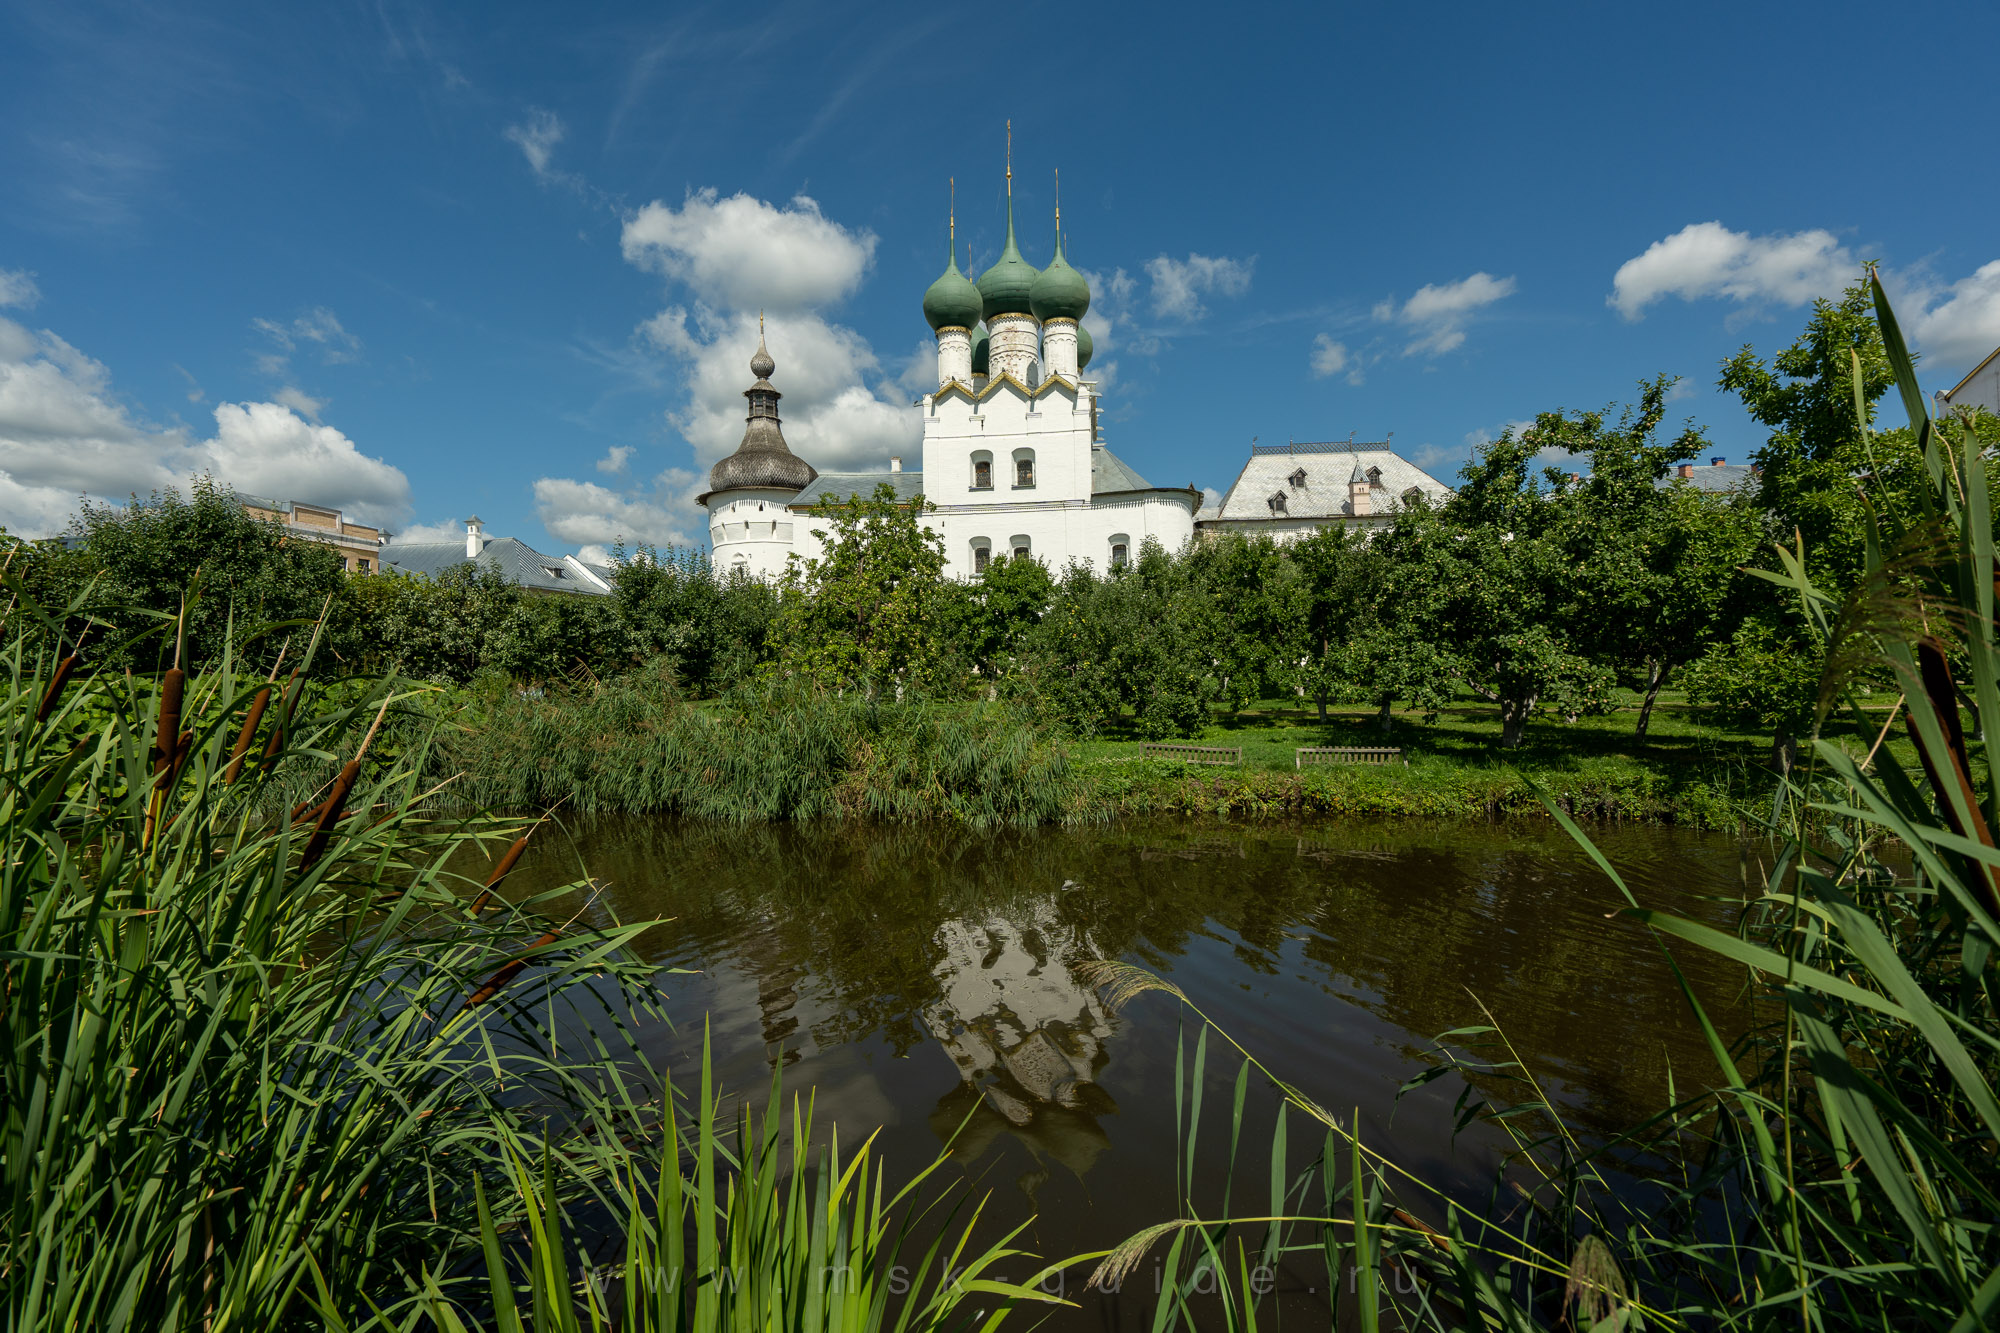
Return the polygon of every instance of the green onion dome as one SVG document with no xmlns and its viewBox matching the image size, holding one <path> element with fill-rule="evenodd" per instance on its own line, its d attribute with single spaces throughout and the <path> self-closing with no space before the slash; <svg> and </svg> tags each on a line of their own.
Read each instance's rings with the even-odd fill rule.
<svg viewBox="0 0 2000 1333">
<path fill-rule="evenodd" d="M 1078 369 L 1080 370 L 1088 366 L 1093 353 L 1093 341 L 1087 328 L 1079 322 L 1077 333 Z"/>
<path fill-rule="evenodd" d="M 982 299 L 984 317 L 988 319 L 1007 314 L 1032 315 L 1031 289 L 1039 272 L 1022 257 L 1016 242 L 1010 197 L 1008 205 L 1007 237 L 1001 256 L 978 280 L 977 289 Z"/>
<path fill-rule="evenodd" d="M 1030 290 L 1032 313 L 1038 321 L 1063 318 L 1081 321 L 1091 302 L 1089 288 L 1083 275 L 1067 263 L 1063 255 L 1059 233 L 1054 258 L 1049 266 L 1036 277 Z"/>
<path fill-rule="evenodd" d="M 949 327 L 970 329 L 981 321 L 983 309 L 980 290 L 956 267 L 955 250 L 947 269 L 927 290 L 923 299 L 923 311 L 927 322 L 934 331 Z"/>
<path fill-rule="evenodd" d="M 971 370 L 974 375 L 987 375 L 989 371 L 990 339 L 986 330 L 980 329 L 974 334 L 971 356 Z"/>
</svg>

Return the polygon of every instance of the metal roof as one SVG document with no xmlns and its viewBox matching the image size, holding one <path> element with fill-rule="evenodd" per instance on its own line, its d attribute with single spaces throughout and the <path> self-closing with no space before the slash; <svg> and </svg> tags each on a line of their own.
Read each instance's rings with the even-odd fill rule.
<svg viewBox="0 0 2000 1333">
<path fill-rule="evenodd" d="M 1092 495 L 1155 489 L 1128 465 L 1105 448 L 1097 447 L 1092 450 Z"/>
<path fill-rule="evenodd" d="M 853 496 L 870 499 L 878 485 L 891 484 L 897 501 L 907 501 L 922 492 L 922 472 L 905 470 L 892 472 L 820 473 L 817 480 L 800 492 L 790 503 L 793 507 L 818 505 L 822 495 L 830 493 L 843 503 Z"/>
<path fill-rule="evenodd" d="M 579 576 L 564 557 L 546 555 L 513 538 L 488 539 L 476 560 L 467 558 L 464 542 L 393 544 L 382 548 L 381 563 L 384 569 L 415 575 L 434 577 L 456 566 L 471 564 L 484 568 L 497 568 L 507 580 L 521 587 L 534 590 L 604 595 L 605 589 Z M 615 571 L 606 566 L 592 564 L 575 561 L 608 584 L 615 583 Z"/>
<path fill-rule="evenodd" d="M 1656 484 L 1662 487 L 1678 484 L 1686 485 L 1704 492 L 1722 493 L 1732 491 L 1752 481 L 1756 475 L 1755 468 L 1744 464 L 1695 464 L 1689 475 L 1683 478 L 1676 469 Z"/>
<path fill-rule="evenodd" d="M 1253 447 L 1252 454 L 1217 508 L 1204 508 L 1198 516 L 1202 522 L 1302 519 L 1350 519 L 1348 479 L 1358 472 L 1366 478 L 1369 469 L 1379 469 L 1380 486 L 1371 491 L 1371 519 L 1396 512 L 1402 495 L 1414 486 L 1436 504 L 1451 496 L 1450 489 L 1383 444 L 1334 442 Z M 1273 513 L 1269 498 L 1281 492 L 1286 496 L 1286 509 Z M 1303 470 L 1304 485 L 1293 486 L 1290 478 Z"/>
</svg>

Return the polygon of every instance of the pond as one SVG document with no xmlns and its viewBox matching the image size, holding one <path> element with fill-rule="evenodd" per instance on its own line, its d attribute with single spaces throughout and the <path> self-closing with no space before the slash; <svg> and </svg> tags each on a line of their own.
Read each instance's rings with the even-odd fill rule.
<svg viewBox="0 0 2000 1333">
<path fill-rule="evenodd" d="M 1491 1185 L 1496 1139 L 1479 1131 L 1455 1140 L 1450 1077 L 1397 1100 L 1438 1032 L 1484 1021 L 1481 1004 L 1580 1126 L 1609 1133 L 1663 1106 L 1671 1070 L 1683 1094 L 1709 1083 L 1712 1063 L 1653 939 L 1616 913 L 1624 900 L 1561 830 L 1535 825 L 1393 823 L 1246 829 L 1184 823 L 1125 823 L 1100 828 L 994 833 L 852 824 L 745 827 L 619 820 L 595 822 L 566 842 L 547 829 L 515 889 L 562 882 L 586 867 L 620 919 L 672 918 L 640 941 L 650 958 L 693 974 L 665 978 L 675 1028 L 647 1039 L 679 1081 L 694 1077 L 706 1020 L 725 1087 L 758 1098 L 783 1060 L 788 1091 L 816 1090 L 818 1114 L 851 1143 L 880 1125 L 891 1162 L 913 1171 L 951 1141 L 956 1166 L 992 1198 L 987 1215 L 1005 1226 L 1034 1217 L 1021 1243 L 1046 1258 L 1102 1249 L 1177 1212 L 1175 1197 L 1175 1054 L 1197 1025 L 1169 995 L 1145 994 L 1115 1013 L 1075 972 L 1088 959 L 1126 959 L 1169 978 L 1271 1069 L 1344 1118 L 1355 1113 L 1368 1142 L 1436 1184 L 1475 1200 Z M 1643 902 L 1726 925 L 1758 871 L 1757 846 L 1681 829 L 1634 827 L 1595 830 L 1599 845 Z M 1679 949 L 1694 986 L 1720 1017 L 1736 997 L 1741 975 L 1692 948 Z M 1140 1328 L 1143 1300 L 1093 1295 L 1052 1327 Z M 1257 1098 L 1243 1130 L 1251 1198 L 1262 1197 L 1274 1100 Z M 1224 1134 L 1236 1059 L 1212 1044 L 1207 1101 Z M 1213 1165 L 1202 1185 L 1214 1210 L 1222 1176 Z M 1303 1276 L 1286 1304 L 1313 1304 Z"/>
</svg>

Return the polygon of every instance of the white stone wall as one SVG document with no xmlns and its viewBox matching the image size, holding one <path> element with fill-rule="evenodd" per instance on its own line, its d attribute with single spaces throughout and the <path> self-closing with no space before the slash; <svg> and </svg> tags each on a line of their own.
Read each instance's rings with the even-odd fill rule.
<svg viewBox="0 0 2000 1333">
<path fill-rule="evenodd" d="M 1007 314 L 993 317 L 987 321 L 990 342 L 989 353 L 989 371 L 995 376 L 1005 373 L 1032 387 L 1038 380 L 1041 345 L 1040 328 L 1032 316 L 1023 314 Z"/>
<path fill-rule="evenodd" d="M 970 383 L 972 379 L 971 364 L 971 338 L 969 330 L 948 326 L 937 331 L 939 385 L 955 381 Z"/>
<path fill-rule="evenodd" d="M 707 501 L 712 562 L 718 573 L 725 575 L 738 568 L 754 577 L 774 579 L 782 575 L 801 526 L 787 507 L 794 497 L 791 491 L 775 489 L 742 489 L 710 494 Z"/>
<path fill-rule="evenodd" d="M 943 393 L 924 399 L 923 473 L 927 498 L 940 505 L 1005 504 L 1027 501 L 1087 500 L 1091 493 L 1091 390 L 1052 382 L 1035 395 L 1002 381 L 975 404 L 963 391 Z M 974 489 L 974 462 L 983 455 L 993 463 L 993 485 L 989 492 Z M 1031 454 L 1035 465 L 1032 488 L 1018 487 L 1016 465 L 1023 453 Z"/>
<path fill-rule="evenodd" d="M 1079 380 L 1077 322 L 1069 319 L 1052 319 L 1043 324 L 1043 364 L 1046 374 L 1062 376 L 1072 381 Z"/>
</svg>

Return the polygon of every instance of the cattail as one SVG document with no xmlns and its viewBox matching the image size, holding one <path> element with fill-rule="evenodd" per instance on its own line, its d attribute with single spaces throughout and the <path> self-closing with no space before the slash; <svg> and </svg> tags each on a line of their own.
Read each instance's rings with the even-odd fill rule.
<svg viewBox="0 0 2000 1333">
<path fill-rule="evenodd" d="M 172 763 L 177 750 L 180 731 L 180 717 L 186 675 L 177 665 L 166 672 L 161 683 L 156 735 L 151 758 L 155 774 L 164 772 Z"/>
<path fill-rule="evenodd" d="M 275 762 L 283 747 L 286 721 L 296 704 L 299 673 L 295 667 L 288 680 L 286 697 L 278 719 L 272 730 L 261 760 L 262 765 L 267 768 Z"/>
<path fill-rule="evenodd" d="M 333 829 L 343 814 L 345 804 L 358 778 L 359 759 L 349 761 L 343 766 L 335 780 L 330 795 L 320 808 L 316 825 L 301 856 L 301 871 L 308 870 L 323 856 L 331 839 Z"/>
<path fill-rule="evenodd" d="M 1940 765 L 1926 747 L 1913 711 L 1906 707 L 1904 714 L 1906 728 L 1947 823 L 1959 837 L 1971 837 L 1989 848 L 1995 845 L 1969 776 L 1962 726 L 1959 719 L 1957 689 L 1942 642 L 1928 635 L 1917 643 L 1920 674 L 1924 691 L 1943 730 L 1949 772 L 1940 772 Z M 2000 867 L 1988 865 L 1979 882 L 1985 906 L 1990 913 L 2000 914 Z M 1949 793 L 1955 790 L 1970 816 L 1970 828 L 1961 818 Z"/>
<path fill-rule="evenodd" d="M 69 679 L 80 661 L 76 653 L 72 653 L 61 660 L 57 667 L 36 713 L 35 722 L 40 725 L 54 712 Z"/>
<path fill-rule="evenodd" d="M 515 841 L 502 858 L 471 905 L 470 912 L 475 915 L 484 909 L 488 904 L 502 880 L 511 872 L 526 849 L 529 837 L 525 834 Z"/>
<path fill-rule="evenodd" d="M 487 1002 L 519 975 L 528 966 L 525 955 L 509 962 L 496 971 L 488 980 L 469 996 L 461 1007 L 461 1012 Z M 551 929 L 536 940 L 525 953 L 532 953 L 555 943 L 559 937 L 559 932 Z"/>
<path fill-rule="evenodd" d="M 267 685 L 259 690 L 253 700 L 232 751 L 230 762 L 224 776 L 224 785 L 233 785 L 237 780 L 248 750 L 271 696 L 271 687 Z"/>
</svg>

